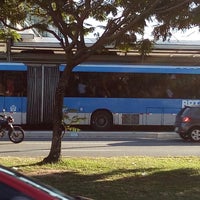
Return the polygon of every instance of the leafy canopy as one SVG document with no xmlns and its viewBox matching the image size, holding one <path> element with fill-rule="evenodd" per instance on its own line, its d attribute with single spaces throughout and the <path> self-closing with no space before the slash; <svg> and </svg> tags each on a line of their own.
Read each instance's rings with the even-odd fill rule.
<svg viewBox="0 0 200 200">
<path fill-rule="evenodd" d="M 165 40 L 171 36 L 171 30 L 174 29 L 180 30 L 187 29 L 200 24 L 200 0 L 190 1 L 192 0 L 110 0 L 23 0 L 3 0 L 1 4 L 0 13 L 0 21 L 9 26 L 18 23 L 24 24 L 23 23 L 25 19 L 29 19 L 30 26 L 28 27 L 24 25 L 23 29 L 33 27 L 50 32 L 58 39 L 66 52 L 67 54 L 75 48 L 82 50 L 88 50 L 85 44 L 84 36 L 92 32 L 94 34 L 97 28 L 101 28 L 102 29 L 101 33 L 95 33 L 98 35 L 97 42 L 89 49 L 92 51 L 114 41 L 121 41 L 124 37 L 127 42 L 127 34 L 133 42 L 137 40 L 137 33 L 143 34 L 147 21 L 156 21 L 157 23 L 154 28 L 153 33 L 156 39 L 162 38 Z M 92 24 L 90 19 L 94 19 L 96 23 Z M 52 27 L 57 27 L 53 31 Z M 8 22 L 9 18 L 10 25 Z"/>
</svg>

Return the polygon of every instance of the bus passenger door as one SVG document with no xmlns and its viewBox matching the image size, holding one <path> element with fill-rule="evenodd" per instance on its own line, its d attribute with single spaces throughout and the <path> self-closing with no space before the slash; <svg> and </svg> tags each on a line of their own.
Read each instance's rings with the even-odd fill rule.
<svg viewBox="0 0 200 200">
<path fill-rule="evenodd" d="M 59 71 L 58 66 L 50 65 L 29 65 L 28 70 L 28 85 L 27 106 L 27 123 L 30 124 L 48 124 L 52 122 L 53 114 L 53 109 L 55 93 L 56 88 L 58 80 L 59 80 Z"/>
<path fill-rule="evenodd" d="M 162 118 L 163 112 L 162 108 L 147 108 L 146 111 L 146 124 L 144 125 L 162 125 Z"/>
</svg>

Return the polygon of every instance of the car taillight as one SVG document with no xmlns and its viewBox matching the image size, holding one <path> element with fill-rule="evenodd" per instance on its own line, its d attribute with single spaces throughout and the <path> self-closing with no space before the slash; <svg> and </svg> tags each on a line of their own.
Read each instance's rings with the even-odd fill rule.
<svg viewBox="0 0 200 200">
<path fill-rule="evenodd" d="M 183 117 L 182 120 L 182 122 L 187 123 L 185 122 L 190 122 L 192 120 L 188 117 Z"/>
</svg>

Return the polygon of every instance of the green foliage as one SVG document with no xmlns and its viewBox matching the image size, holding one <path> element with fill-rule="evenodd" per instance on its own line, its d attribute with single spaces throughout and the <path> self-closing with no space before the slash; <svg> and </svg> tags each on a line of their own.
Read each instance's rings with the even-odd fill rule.
<svg viewBox="0 0 200 200">
<path fill-rule="evenodd" d="M 127 33 L 122 36 L 123 37 L 117 38 L 116 43 L 116 48 L 120 49 L 121 50 L 126 53 L 132 49 L 134 48 L 136 40 L 137 40 L 137 38 L 135 34 L 136 33 Z"/>
<path fill-rule="evenodd" d="M 5 41 L 10 38 L 11 38 L 12 41 L 16 42 L 20 40 L 21 38 L 20 34 L 19 34 L 15 31 L 8 28 L 4 28 L 6 29 L 0 29 L 0 40 L 4 40 Z"/>
<path fill-rule="evenodd" d="M 10 20 L 11 24 L 16 24 L 17 22 L 21 22 L 26 18 L 32 19 L 31 27 L 35 27 L 42 31 L 48 31 L 59 39 L 66 53 L 72 52 L 75 47 L 78 49 L 77 53 L 73 57 L 81 61 L 79 54 L 79 50 L 82 51 L 85 46 L 84 36 L 90 33 L 94 33 L 97 26 L 102 28 L 102 34 L 99 35 L 97 45 L 85 50 L 88 53 L 96 50 L 112 42 L 116 42 L 119 47 L 125 51 L 129 50 L 131 43 L 127 41 L 127 33 L 132 33 L 131 35 L 143 34 L 146 25 L 146 21 L 157 21 L 153 33 L 156 39 L 162 38 L 165 40 L 171 37 L 171 29 L 186 29 L 196 25 L 199 26 L 200 22 L 200 17 L 199 0 L 193 1 L 188 0 L 184 1 L 180 0 L 175 1 L 169 0 L 136 0 L 132 1 L 118 0 L 81 1 L 74 1 L 76 0 L 66 1 L 60 0 L 56 1 L 48 0 L 44 1 L 38 0 L 16 0 L 8 1 L 5 0 L 0 9 L 0 21 Z M 90 18 L 95 19 L 97 23 L 87 23 Z M 55 31 L 50 30 L 50 25 L 56 28 Z M 139 38 L 134 38 L 135 42 Z"/>
<path fill-rule="evenodd" d="M 145 56 L 151 52 L 153 47 L 154 42 L 153 42 L 148 39 L 144 39 L 144 40 L 138 42 L 137 44 L 137 48 L 139 52 L 142 56 Z"/>
<path fill-rule="evenodd" d="M 25 1 L 17 0 L 4 0 L 6 1 L 2 2 L 0 9 L 0 21 L 6 22 L 8 19 L 10 25 L 15 25 L 20 22 L 23 22 L 26 17 L 28 12 L 29 12 L 29 9 L 24 2 Z"/>
</svg>

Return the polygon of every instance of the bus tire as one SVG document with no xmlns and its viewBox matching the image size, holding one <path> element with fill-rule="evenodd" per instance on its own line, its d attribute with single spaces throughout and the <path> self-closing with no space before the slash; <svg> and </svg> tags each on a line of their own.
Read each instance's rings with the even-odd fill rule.
<svg viewBox="0 0 200 200">
<path fill-rule="evenodd" d="M 91 125 L 94 130 L 99 131 L 103 131 L 110 130 L 112 128 L 113 124 L 113 118 L 111 113 L 107 111 L 103 110 L 104 111 L 97 111 L 92 114 L 91 121 Z"/>
</svg>

